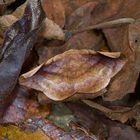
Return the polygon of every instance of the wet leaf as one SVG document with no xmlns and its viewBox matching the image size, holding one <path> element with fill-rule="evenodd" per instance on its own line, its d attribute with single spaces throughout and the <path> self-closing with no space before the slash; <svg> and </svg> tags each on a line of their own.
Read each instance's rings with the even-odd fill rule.
<svg viewBox="0 0 140 140">
<path fill-rule="evenodd" d="M 76 93 L 95 93 L 105 88 L 109 83 L 111 78 L 115 75 L 121 70 L 125 63 L 125 59 L 121 58 L 112 59 L 112 58 L 102 55 L 91 50 L 69 50 L 62 54 L 56 56 L 49 60 L 33 75 L 32 76 L 32 72 L 27 73 L 25 78 L 23 74 L 23 79 L 21 79 L 20 84 L 21 84 L 30 88 L 32 88 L 41 91 L 49 98 L 56 101 L 60 101 L 72 96 Z M 34 74 L 34 69 L 33 72 Z"/>
</svg>

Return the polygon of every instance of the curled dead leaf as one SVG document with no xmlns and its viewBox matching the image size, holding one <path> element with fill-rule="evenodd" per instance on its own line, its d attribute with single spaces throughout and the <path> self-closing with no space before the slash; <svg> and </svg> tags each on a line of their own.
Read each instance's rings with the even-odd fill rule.
<svg viewBox="0 0 140 140">
<path fill-rule="evenodd" d="M 95 93 L 105 88 L 109 83 L 112 77 L 118 73 L 122 68 L 124 65 L 126 61 L 125 59 L 120 57 L 115 59 L 101 54 L 92 50 L 86 50 L 82 49 L 84 50 L 70 50 L 65 52 L 50 59 L 45 63 L 42 66 L 36 73 L 31 76 L 31 72 L 27 73 L 25 78 L 24 75 L 20 79 L 20 84 L 43 92 L 47 97 L 53 100 L 58 101 L 64 100 L 76 94 L 77 93 L 81 94 L 82 93 Z"/>
</svg>

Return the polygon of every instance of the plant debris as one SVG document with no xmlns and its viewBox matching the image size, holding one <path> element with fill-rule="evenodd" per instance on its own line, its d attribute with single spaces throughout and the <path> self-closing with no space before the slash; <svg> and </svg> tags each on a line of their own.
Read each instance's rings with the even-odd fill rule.
<svg viewBox="0 0 140 140">
<path fill-rule="evenodd" d="M 26 139 L 55 140 L 65 139 L 70 140 L 106 140 L 139 140 L 140 136 L 140 95 L 139 97 L 140 72 L 140 4 L 139 0 L 45 0 L 1 0 L 0 3 L 0 140 Z"/>
</svg>

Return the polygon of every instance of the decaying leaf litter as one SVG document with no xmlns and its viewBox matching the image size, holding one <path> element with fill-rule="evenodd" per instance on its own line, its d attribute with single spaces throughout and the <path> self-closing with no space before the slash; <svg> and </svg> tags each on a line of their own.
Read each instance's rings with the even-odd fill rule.
<svg viewBox="0 0 140 140">
<path fill-rule="evenodd" d="M 140 7 L 139 0 L 120 0 L 116 1 L 110 0 L 84 0 L 86 1 L 77 0 L 73 1 L 69 0 L 30 0 L 21 2 L 17 1 L 10 1 L 0 2 L 0 7 L 2 7 L 0 11 L 0 92 L 0 121 L 1 125 L 0 130 L 0 139 L 17 139 L 20 135 L 24 139 L 34 139 L 35 136 L 39 136 L 42 139 L 96 139 L 107 139 L 138 140 L 140 136 L 139 131 L 140 125 L 139 97 L 138 92 L 139 80 L 138 80 L 140 68 L 139 58 L 140 54 L 140 42 L 139 38 L 140 34 Z M 17 132 L 14 137 L 11 129 Z M 15 8 L 10 8 L 14 5 L 19 5 Z"/>
</svg>

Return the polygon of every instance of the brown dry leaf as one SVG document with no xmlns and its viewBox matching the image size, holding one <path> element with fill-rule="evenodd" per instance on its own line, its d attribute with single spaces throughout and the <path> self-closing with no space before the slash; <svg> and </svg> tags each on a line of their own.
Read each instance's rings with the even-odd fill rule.
<svg viewBox="0 0 140 140">
<path fill-rule="evenodd" d="M 100 111 L 104 113 L 105 113 L 106 116 L 112 120 L 116 120 L 121 122 L 122 123 L 126 123 L 129 119 L 130 123 L 132 121 L 134 121 L 134 125 L 132 122 L 132 126 L 138 129 L 139 131 L 140 129 L 140 103 L 138 103 L 132 107 L 116 106 L 110 106 L 110 108 L 103 106 L 95 102 L 88 100 L 84 100 L 82 101 L 91 107 Z"/>
<path fill-rule="evenodd" d="M 70 30 L 75 29 L 81 28 L 82 27 L 89 26 L 91 23 L 92 14 L 90 13 L 92 13 L 94 8 L 96 7 L 98 3 L 97 1 L 95 1 L 87 3 L 74 11 L 71 15 L 72 16 L 69 16 L 66 22 L 66 29 Z"/>
<path fill-rule="evenodd" d="M 3 42 L 4 34 L 7 28 L 17 21 L 18 19 L 19 18 L 23 15 L 25 8 L 27 4 L 27 2 L 23 4 L 15 10 L 12 14 L 6 15 L 1 16 L 0 19 L 0 47 L 2 43 Z"/>
<path fill-rule="evenodd" d="M 106 38 L 112 51 L 120 51 L 127 57 L 128 61 L 125 66 L 116 78 L 115 76 L 110 86 L 109 87 L 108 92 L 106 95 L 104 99 L 107 100 L 111 101 L 113 100 L 120 99 L 128 93 L 130 93 L 134 92 L 139 74 L 140 69 L 139 60 L 140 51 L 139 50 L 140 46 L 138 42 L 135 43 L 135 39 L 136 41 L 138 37 L 140 33 L 140 32 L 138 29 L 139 23 L 136 23 L 129 25 L 129 30 L 127 26 L 125 27 L 120 27 L 112 29 L 108 29 L 104 30 L 104 32 L 106 36 Z M 120 45 L 117 45 L 118 44 Z"/>
<path fill-rule="evenodd" d="M 65 11 L 62 3 L 61 0 L 42 0 L 42 4 L 43 8 L 46 13 L 47 17 L 53 21 L 57 24 L 62 28 L 64 27 L 65 21 Z"/>
<path fill-rule="evenodd" d="M 121 53 L 120 52 L 116 52 L 112 53 L 113 52 L 107 52 L 99 51 L 97 52 L 105 56 L 107 56 L 112 58 L 116 58 L 120 57 Z"/>
<path fill-rule="evenodd" d="M 12 25 L 13 23 L 17 21 L 17 18 L 15 16 L 11 15 L 3 15 L 5 16 L 1 16 L 0 19 L 0 44 L 2 44 L 4 37 L 4 33 L 8 27 Z"/>
<path fill-rule="evenodd" d="M 63 31 L 59 25 L 57 24 L 52 20 L 48 18 L 47 17 L 44 21 L 44 23 L 43 23 L 40 35 L 42 37 L 49 40 L 52 39 L 64 40 L 65 39 L 65 35 Z M 27 2 L 26 2 L 23 4 L 15 10 L 12 14 L 14 16 L 18 18 L 19 18 L 23 15 L 25 8 L 27 4 Z M 44 0 L 42 3 L 43 6 L 43 2 L 45 2 Z"/>
<path fill-rule="evenodd" d="M 60 27 L 59 25 L 58 25 L 53 21 L 47 18 L 44 20 L 44 24 L 42 25 L 42 29 L 40 34 L 41 36 L 42 37 L 46 39 L 50 39 L 48 40 L 53 39 L 63 40 L 65 39 L 65 35 L 63 31 Z M 2 37 L 6 29 L 19 19 L 23 14 L 26 6 L 27 4 L 27 2 L 25 2 L 25 3 L 18 7 L 12 14 L 3 16 L 0 19 L 0 34 Z"/>
<path fill-rule="evenodd" d="M 95 93 L 105 88 L 109 83 L 111 78 L 115 75 L 121 70 L 125 63 L 125 59 L 119 57 L 119 58 L 114 59 L 100 54 L 92 50 L 69 50 L 62 54 L 56 56 L 51 59 L 50 59 L 39 69 L 37 73 L 30 77 L 31 73 L 32 72 L 30 72 L 26 74 L 26 78 L 25 79 L 23 74 L 23 79 L 21 79 L 20 84 L 43 92 L 47 97 L 53 100 L 58 101 L 63 100 L 73 95 L 78 92 L 79 93 Z"/>
<path fill-rule="evenodd" d="M 88 100 L 84 100 L 82 101 L 91 107 L 100 111 L 104 113 L 106 113 L 104 114 L 112 120 L 116 120 L 122 122 L 120 123 L 124 123 L 127 122 L 130 116 L 130 114 L 132 114 L 131 110 L 133 109 L 129 107 L 121 107 L 115 108 L 115 107 L 114 105 L 114 109 L 111 109 L 101 105 L 95 102 Z"/>
<path fill-rule="evenodd" d="M 4 34 L 7 28 L 17 21 L 18 19 L 19 18 L 23 15 L 25 8 L 27 4 L 27 2 L 23 4 L 15 10 L 12 14 L 8 15 L 4 15 L 0 17 L 0 47 L 2 43 L 3 42 Z M 11 2 L 15 2 L 13 1 L 15 0 L 11 1 Z"/>
<path fill-rule="evenodd" d="M 95 33 L 97 32 L 88 31 L 90 32 L 85 32 L 77 34 L 76 34 L 69 39 L 65 44 L 55 45 L 48 44 L 45 46 L 38 47 L 36 48 L 39 56 L 39 64 L 41 64 L 45 62 L 49 59 L 59 54 L 71 49 L 88 49 L 99 50 L 103 45 L 104 47 L 105 43 L 103 39 L 103 36 L 100 34 Z"/>
<path fill-rule="evenodd" d="M 119 140 L 117 139 L 124 140 L 139 140 L 140 136 L 140 133 L 130 126 L 125 124 L 120 123 L 116 121 L 113 121 L 104 116 L 101 112 L 96 111 L 98 110 L 93 109 L 86 105 L 85 104 L 77 103 L 71 102 L 73 103 L 67 103 L 67 104 L 69 108 L 73 113 L 73 115 L 77 118 L 77 122 L 87 130 L 92 132 L 96 135 L 99 140 L 105 140 L 103 139 L 112 140 Z"/>
<path fill-rule="evenodd" d="M 131 120 L 134 121 L 134 124 L 132 124 L 133 126 L 134 127 L 138 129 L 139 131 L 140 129 L 140 102 L 138 103 L 135 105 L 134 105 L 132 109 L 129 113 L 128 117 L 131 122 Z"/>
<path fill-rule="evenodd" d="M 139 19 L 133 24 L 129 25 L 129 35 L 128 33 L 129 37 L 129 44 L 135 51 L 135 63 L 136 71 L 140 72 L 140 60 L 139 62 L 140 58 L 140 19 Z"/>
<path fill-rule="evenodd" d="M 3 39 L 0 35 L 0 49 L 1 47 L 1 46 L 3 42 Z"/>
<path fill-rule="evenodd" d="M 65 39 L 65 35 L 63 31 L 60 27 L 59 25 L 58 25 L 53 21 L 47 18 L 46 18 L 42 27 L 41 34 L 42 37 L 49 40 L 53 39 L 64 40 Z"/>
<path fill-rule="evenodd" d="M 124 96 L 129 93 L 134 92 L 136 84 L 139 74 L 139 64 L 137 63 L 138 64 L 135 63 L 139 61 L 138 53 L 139 55 L 139 51 L 135 49 L 135 47 L 134 43 L 132 44 L 128 43 L 130 42 L 129 37 L 130 39 L 129 26 L 124 26 L 113 28 L 103 29 L 107 42 L 111 51 L 116 51 L 120 52 L 125 55 L 128 59 L 128 62 L 119 74 L 113 78 L 111 83 L 109 87 L 108 88 L 108 92 L 105 97 L 104 99 L 110 101 L 120 99 Z M 66 27 L 68 29 L 84 28 L 84 27 L 89 25 L 93 25 L 107 21 L 110 21 L 114 19 L 118 19 L 124 17 L 137 19 L 140 18 L 140 10 L 139 0 L 121 0 L 117 1 L 110 0 L 106 0 L 101 1 L 96 1 L 98 3 L 94 5 L 95 1 L 91 2 L 87 3 L 73 12 L 72 15 L 67 18 Z M 139 34 L 139 30 L 135 31 L 138 35 Z M 81 14 L 83 10 L 84 11 L 86 11 L 82 14 Z M 87 18 L 91 18 L 88 21 Z M 132 24 L 134 26 L 135 24 L 136 23 Z"/>
<path fill-rule="evenodd" d="M 103 21 L 107 21 L 111 20 L 125 17 L 138 18 L 140 13 L 139 8 L 140 8 L 139 1 L 140 0 L 120 0 L 116 1 L 112 0 L 106 0 L 98 1 L 94 0 L 94 1 L 86 3 L 82 6 L 74 11 L 67 19 L 66 26 L 67 29 L 77 29 L 78 27 L 81 28 L 87 26 L 92 25 L 103 22 Z M 135 8 L 132 8 L 133 7 Z"/>
<path fill-rule="evenodd" d="M 11 15 L 3 15 L 5 16 L 1 16 L 0 19 L 0 30 L 4 31 L 3 32 L 3 34 L 5 30 L 15 22 L 17 21 L 17 18 L 15 16 Z"/>
<path fill-rule="evenodd" d="M 100 91 L 95 93 L 89 93 L 83 94 L 85 93 L 81 94 L 83 93 L 78 93 L 63 101 L 65 102 L 72 101 L 76 101 L 80 99 L 82 100 L 83 98 L 83 100 L 86 99 L 92 99 L 102 95 L 108 90 L 104 89 Z M 46 95 L 41 92 L 37 91 L 38 98 L 38 102 L 42 105 L 48 105 L 48 103 L 52 103 L 54 101 L 50 99 L 46 96 Z"/>
<path fill-rule="evenodd" d="M 65 14 L 67 18 L 68 17 L 72 14 L 70 13 L 74 13 L 72 12 L 75 11 L 75 10 L 88 2 L 93 1 L 94 0 L 72 0 L 74 1 L 70 0 L 61 0 L 63 4 L 65 10 Z"/>
</svg>

